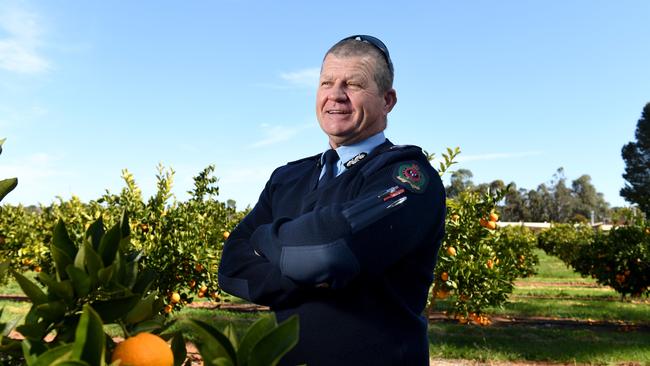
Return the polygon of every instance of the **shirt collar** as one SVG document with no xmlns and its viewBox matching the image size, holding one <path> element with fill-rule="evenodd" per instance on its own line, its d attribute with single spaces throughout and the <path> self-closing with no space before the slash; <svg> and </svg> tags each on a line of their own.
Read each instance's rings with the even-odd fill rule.
<svg viewBox="0 0 650 366">
<path fill-rule="evenodd" d="M 349 145 L 343 145 L 336 148 L 336 151 L 339 156 L 339 160 L 337 163 L 339 169 L 346 170 L 344 164 L 358 155 L 362 153 L 369 154 L 372 150 L 386 141 L 386 139 L 383 131 L 382 131 L 362 141 Z M 321 164 L 323 161 L 323 155 L 321 155 Z"/>
<path fill-rule="evenodd" d="M 339 146 L 336 150 L 340 158 L 339 162 L 343 165 L 350 160 L 362 153 L 368 154 L 375 148 L 385 142 L 386 139 L 383 131 L 382 131 L 364 140 L 351 145 L 347 145 Z"/>
</svg>

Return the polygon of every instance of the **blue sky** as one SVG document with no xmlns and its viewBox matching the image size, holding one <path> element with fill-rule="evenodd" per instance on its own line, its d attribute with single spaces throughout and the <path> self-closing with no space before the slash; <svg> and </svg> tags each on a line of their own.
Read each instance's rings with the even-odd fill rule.
<svg viewBox="0 0 650 366">
<path fill-rule="evenodd" d="M 65 1 L 47 2 L 0 0 L 0 137 L 7 137 L 0 163 L 0 177 L 18 176 L 20 186 L 2 202 L 30 204 L 76 195 L 85 200 L 98 198 L 106 188 L 116 193 L 122 186 L 121 169 L 131 170 L 146 195 L 154 193 L 156 168 L 159 163 L 176 170 L 175 191 L 177 199 L 185 200 L 194 175 L 209 164 L 215 164 L 222 199 L 236 199 L 240 208 L 254 203 L 271 171 L 281 164 L 325 150 L 327 142 L 315 119 L 315 90 L 321 58 L 328 47 L 345 36 L 362 33 L 376 35 L 387 44 L 395 65 L 398 103 L 389 117 L 388 137 L 397 144 L 416 144 L 433 153 L 458 145 L 462 151 L 458 167 L 472 170 L 475 183 L 501 179 L 530 189 L 550 180 L 556 169 L 563 166 L 569 181 L 587 173 L 596 187 L 613 206 L 626 205 L 618 193 L 623 185 L 621 147 L 634 138 L 634 130 L 642 109 L 650 99 L 650 26 L 650 1 L 624 1 L 423 1 L 419 2 L 339 1 L 320 2 L 298 1 Z"/>
</svg>

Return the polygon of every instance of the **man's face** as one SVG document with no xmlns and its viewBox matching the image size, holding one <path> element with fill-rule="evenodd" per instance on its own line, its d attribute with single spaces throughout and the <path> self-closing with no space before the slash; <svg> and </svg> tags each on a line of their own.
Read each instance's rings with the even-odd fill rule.
<svg viewBox="0 0 650 366">
<path fill-rule="evenodd" d="M 329 53 L 323 62 L 317 94 L 316 111 L 321 129 L 329 136 L 330 144 L 333 148 L 343 145 L 349 145 L 363 140 L 385 129 L 386 125 L 386 117 L 396 103 L 396 92 L 392 89 L 384 93 L 380 92 L 374 78 L 375 61 L 370 57 L 338 57 Z"/>
</svg>

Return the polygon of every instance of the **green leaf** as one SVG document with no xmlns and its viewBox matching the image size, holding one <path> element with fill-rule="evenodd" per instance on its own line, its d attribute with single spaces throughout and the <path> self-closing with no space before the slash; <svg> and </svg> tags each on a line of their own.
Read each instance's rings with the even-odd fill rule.
<svg viewBox="0 0 650 366">
<path fill-rule="evenodd" d="M 47 303 L 41 304 L 36 306 L 36 310 L 39 315 L 46 321 L 53 323 L 57 323 L 64 317 L 66 309 L 66 304 L 62 301 L 52 301 Z"/>
<path fill-rule="evenodd" d="M 157 275 L 155 271 L 150 268 L 146 268 L 137 278 L 136 282 L 132 289 L 133 293 L 142 293 L 140 294 L 146 293 L 151 285 L 155 279 Z"/>
<path fill-rule="evenodd" d="M 68 265 L 73 263 L 73 258 L 75 258 L 78 250 L 76 246 L 69 237 L 67 230 L 63 221 L 59 220 L 54 228 L 52 241 L 50 248 L 54 262 L 58 279 L 63 280 L 67 279 L 67 274 L 65 271 Z"/>
<path fill-rule="evenodd" d="M 90 292 L 91 282 L 90 278 L 83 269 L 80 269 L 74 265 L 70 265 L 65 269 L 69 277 L 77 297 L 84 297 Z"/>
<path fill-rule="evenodd" d="M 24 324 L 17 327 L 16 328 L 17 331 L 26 338 L 31 340 L 40 341 L 47 334 L 48 328 L 49 323 L 41 322 L 37 322 L 39 323 Z"/>
<path fill-rule="evenodd" d="M 128 213 L 125 209 L 122 213 L 120 220 L 120 226 L 121 238 L 129 238 L 130 236 L 130 232 L 129 217 Z"/>
<path fill-rule="evenodd" d="M 92 366 L 88 363 L 80 360 L 69 360 L 54 364 L 53 366 Z"/>
<path fill-rule="evenodd" d="M 54 294 L 58 298 L 66 301 L 66 303 L 71 304 L 74 302 L 74 291 L 70 280 L 57 281 L 50 276 L 46 272 L 41 272 L 37 275 L 41 281 L 48 289 L 50 295 Z"/>
<path fill-rule="evenodd" d="M 242 338 L 241 342 L 238 349 L 237 360 L 237 365 L 246 365 L 252 350 L 257 343 L 276 326 L 276 321 L 273 313 L 261 317 L 251 325 Z"/>
<path fill-rule="evenodd" d="M 11 178 L 9 179 L 5 179 L 0 181 L 0 201 L 10 192 L 14 189 L 16 188 L 18 182 L 17 178 Z"/>
<path fill-rule="evenodd" d="M 154 332 L 162 328 L 164 324 L 164 318 L 160 319 L 154 319 L 138 323 L 133 329 L 132 334 L 135 334 L 143 332 Z"/>
<path fill-rule="evenodd" d="M 38 348 L 33 346 L 32 345 L 30 339 L 26 339 L 21 342 L 21 343 L 23 354 L 25 361 L 28 366 L 32 366 L 34 362 L 35 362 L 37 358 L 39 353 L 34 350 L 34 348 Z M 43 344 L 38 342 L 35 344 L 39 346 L 42 348 L 44 348 Z"/>
<path fill-rule="evenodd" d="M 239 346 L 238 343 L 237 333 L 236 335 L 235 329 L 232 323 L 229 323 L 224 329 L 223 334 L 228 338 L 235 349 L 238 349 Z"/>
<path fill-rule="evenodd" d="M 22 290 L 29 298 L 33 304 L 38 305 L 47 302 L 48 298 L 46 294 L 35 284 L 21 274 L 14 270 L 10 270 L 12 274 L 18 283 Z"/>
<path fill-rule="evenodd" d="M 99 269 L 100 271 L 103 267 L 101 258 L 96 252 L 87 240 L 84 244 L 84 251 L 85 263 L 87 271 L 90 276 L 91 280 L 91 288 L 98 282 Z"/>
<path fill-rule="evenodd" d="M 293 315 L 270 332 L 255 345 L 250 355 L 248 363 L 249 366 L 272 366 L 277 364 L 284 355 L 294 347 L 298 343 L 299 333 L 299 321 L 297 315 Z"/>
<path fill-rule="evenodd" d="M 115 272 L 115 263 L 104 268 L 100 269 L 98 273 L 98 277 L 99 283 L 105 286 L 109 285 L 110 282 Z"/>
<path fill-rule="evenodd" d="M 45 352 L 36 358 L 29 366 L 43 366 L 58 365 L 62 362 L 70 359 L 72 355 L 73 344 L 64 344 L 57 347 L 51 349 Z"/>
<path fill-rule="evenodd" d="M 101 239 L 99 246 L 98 253 L 102 259 L 104 266 L 109 267 L 114 261 L 119 247 L 121 236 L 121 229 L 119 224 L 115 224 Z"/>
<path fill-rule="evenodd" d="M 156 299 L 157 292 L 155 292 L 150 294 L 138 302 L 128 313 L 124 318 L 124 322 L 127 324 L 133 324 L 141 322 L 150 318 L 154 315 L 154 311 L 153 306 Z"/>
<path fill-rule="evenodd" d="M 178 332 L 173 335 L 171 347 L 173 353 L 174 359 L 174 366 L 181 366 L 185 360 L 187 356 L 187 352 L 186 347 L 185 340 L 181 332 Z"/>
<path fill-rule="evenodd" d="M 232 362 L 227 358 L 223 357 L 219 357 L 217 358 L 212 360 L 206 363 L 207 365 L 212 366 L 234 366 Z"/>
<path fill-rule="evenodd" d="M 74 263 L 72 258 L 67 255 L 64 251 L 57 247 L 52 244 L 50 248 L 56 271 L 57 278 L 60 280 L 64 280 L 67 279 L 67 274 L 64 269 L 69 265 Z"/>
<path fill-rule="evenodd" d="M 97 251 L 100 245 L 101 240 L 105 233 L 102 217 L 101 216 L 89 226 L 86 232 L 85 238 L 90 240 L 93 250 Z"/>
<path fill-rule="evenodd" d="M 221 357 L 225 357 L 233 364 L 236 360 L 236 354 L 235 350 L 227 337 L 210 325 L 199 320 L 190 319 L 182 321 L 192 329 L 192 333 L 198 340 L 197 347 L 204 360 L 215 360 Z"/>
<path fill-rule="evenodd" d="M 85 263 L 85 245 L 82 244 L 79 248 L 74 259 L 74 263 L 75 267 L 85 272 L 86 268 Z"/>
<path fill-rule="evenodd" d="M 103 365 L 105 352 L 105 335 L 102 322 L 99 316 L 90 305 L 86 304 L 83 307 L 83 311 L 75 333 L 75 342 L 72 350 L 74 359 L 85 361 L 92 365 Z"/>
<path fill-rule="evenodd" d="M 111 323 L 127 315 L 136 305 L 140 300 L 140 295 L 131 295 L 122 298 L 112 299 L 104 301 L 96 301 L 92 303 L 92 307 L 101 317 L 104 323 Z"/>
</svg>

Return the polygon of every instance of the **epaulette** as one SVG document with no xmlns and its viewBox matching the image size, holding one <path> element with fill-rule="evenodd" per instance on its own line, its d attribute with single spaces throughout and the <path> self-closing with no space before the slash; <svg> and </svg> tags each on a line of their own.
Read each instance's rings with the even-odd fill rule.
<svg viewBox="0 0 650 366">
<path fill-rule="evenodd" d="M 413 145 L 394 145 L 381 151 L 369 161 L 361 168 L 361 172 L 367 177 L 376 171 L 388 165 L 401 161 L 416 160 L 420 161 L 424 159 L 426 162 L 426 158 L 420 147 Z"/>
<path fill-rule="evenodd" d="M 311 156 L 293 161 L 287 163 L 287 165 L 292 165 L 297 164 L 302 162 L 311 160 L 315 160 L 321 156 L 321 153 Z"/>
</svg>

